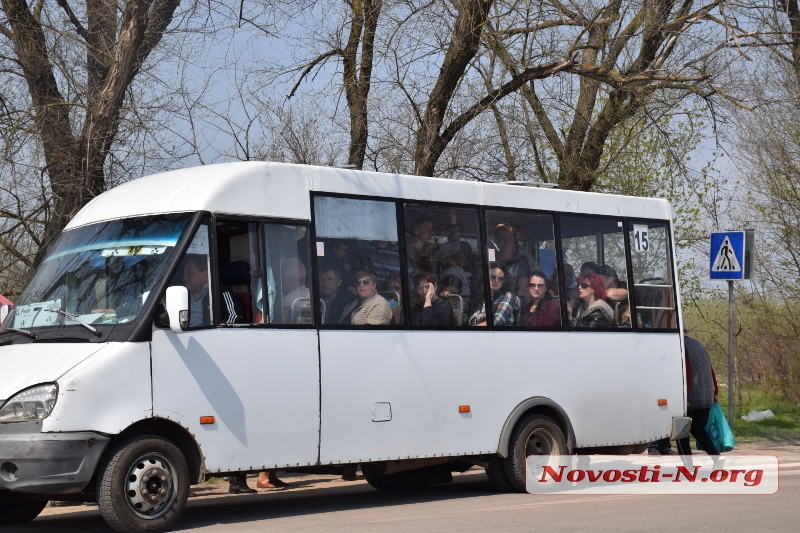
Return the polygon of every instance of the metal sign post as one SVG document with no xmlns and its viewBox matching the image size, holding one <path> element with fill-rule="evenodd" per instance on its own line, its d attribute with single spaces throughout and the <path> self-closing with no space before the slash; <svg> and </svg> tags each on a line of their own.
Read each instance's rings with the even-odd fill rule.
<svg viewBox="0 0 800 533">
<path fill-rule="evenodd" d="M 734 299 L 733 280 L 739 280 L 750 279 L 752 271 L 752 256 L 754 245 L 754 230 L 749 230 L 712 233 L 710 241 L 710 279 L 715 280 L 728 280 L 728 286 L 728 420 L 729 426 L 733 429 L 734 403 Z"/>
</svg>

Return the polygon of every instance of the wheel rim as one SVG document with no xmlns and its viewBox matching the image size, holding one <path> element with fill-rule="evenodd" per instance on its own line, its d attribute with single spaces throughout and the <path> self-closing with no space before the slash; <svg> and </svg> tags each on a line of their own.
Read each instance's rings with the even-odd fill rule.
<svg viewBox="0 0 800 533">
<path fill-rule="evenodd" d="M 156 519 L 161 517 L 169 510 L 176 499 L 177 489 L 177 477 L 176 470 L 171 462 L 161 454 L 151 453 L 142 456 L 133 462 L 126 478 L 125 485 L 127 501 L 134 513 L 145 519 Z"/>
<path fill-rule="evenodd" d="M 525 456 L 538 455 L 560 455 L 561 451 L 558 443 L 554 436 L 548 431 L 541 428 L 533 430 L 526 443 Z"/>
</svg>

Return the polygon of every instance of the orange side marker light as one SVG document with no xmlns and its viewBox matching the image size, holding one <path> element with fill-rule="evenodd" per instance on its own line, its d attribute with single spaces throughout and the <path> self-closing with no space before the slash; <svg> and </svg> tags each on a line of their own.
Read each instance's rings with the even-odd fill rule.
<svg viewBox="0 0 800 533">
<path fill-rule="evenodd" d="M 460 406 L 459 407 L 459 413 L 469 413 L 470 411 L 470 406 L 468 405 L 462 405 Z"/>
<path fill-rule="evenodd" d="M 658 406 L 666 406 L 667 404 L 667 400 L 665 399 L 659 399 L 658 402 Z"/>
<path fill-rule="evenodd" d="M 200 419 L 200 424 L 203 425 L 210 424 L 214 424 L 215 422 L 215 417 L 213 416 L 201 416 Z"/>
</svg>

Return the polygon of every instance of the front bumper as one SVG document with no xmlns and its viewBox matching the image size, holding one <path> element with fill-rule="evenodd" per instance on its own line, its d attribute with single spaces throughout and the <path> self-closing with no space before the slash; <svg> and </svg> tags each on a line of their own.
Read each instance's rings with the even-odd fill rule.
<svg viewBox="0 0 800 533">
<path fill-rule="evenodd" d="M 102 435 L 91 432 L 67 433 L 41 433 L 41 421 L 0 424 L 0 490 L 10 490 L 15 492 L 55 494 L 80 493 L 87 486 L 102 455 L 110 439 Z"/>
</svg>

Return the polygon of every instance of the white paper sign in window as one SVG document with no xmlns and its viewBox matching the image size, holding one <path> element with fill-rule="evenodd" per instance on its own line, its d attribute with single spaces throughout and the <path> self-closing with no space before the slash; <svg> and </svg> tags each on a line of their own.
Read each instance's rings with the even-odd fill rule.
<svg viewBox="0 0 800 533">
<path fill-rule="evenodd" d="M 649 242 L 648 225 L 639 225 L 633 224 L 634 231 L 633 240 L 634 250 L 638 252 L 647 252 L 649 248 Z"/>
<path fill-rule="evenodd" d="M 394 202 L 326 197 L 315 197 L 315 225 L 317 238 L 357 239 L 375 241 L 387 241 L 394 242 L 398 241 L 397 230 L 396 210 Z"/>
</svg>

